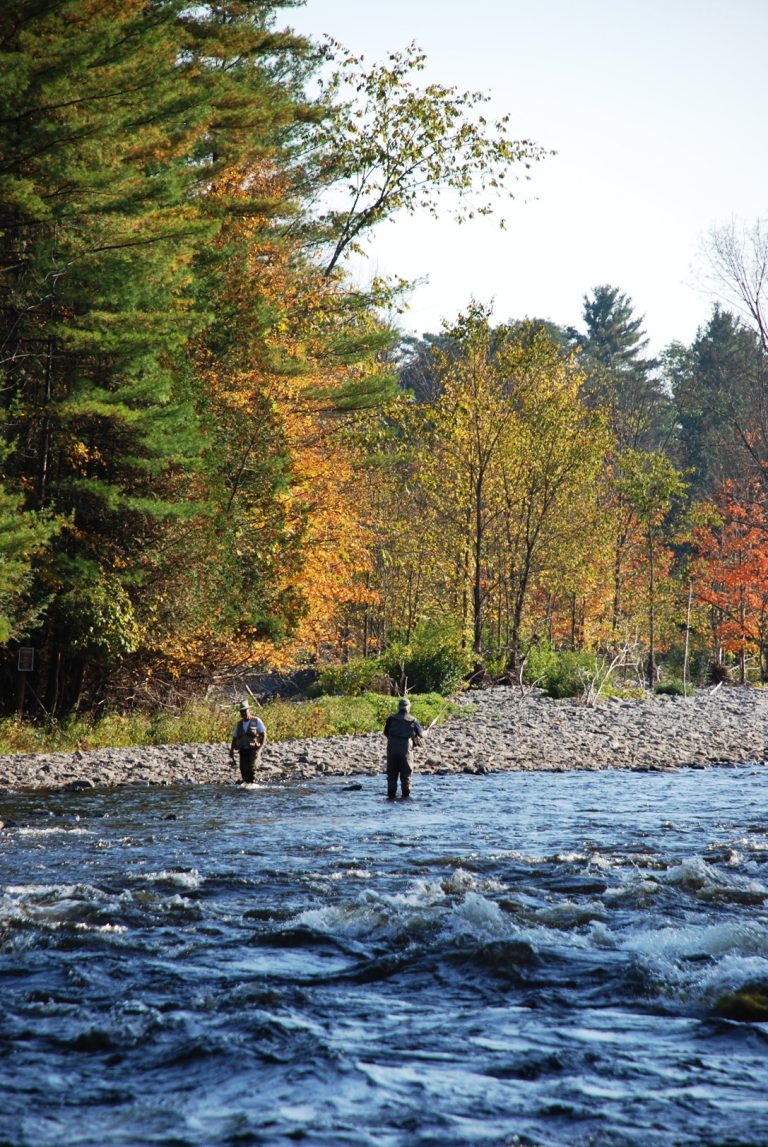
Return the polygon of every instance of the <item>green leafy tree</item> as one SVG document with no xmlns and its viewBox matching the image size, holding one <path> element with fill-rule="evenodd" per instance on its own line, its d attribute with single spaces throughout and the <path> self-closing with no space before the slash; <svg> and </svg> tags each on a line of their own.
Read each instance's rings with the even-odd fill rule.
<svg viewBox="0 0 768 1147">
<path fill-rule="evenodd" d="M 508 114 L 492 124 L 481 114 L 488 97 L 481 92 L 464 92 L 436 83 L 420 85 L 417 78 L 426 66 L 426 56 L 413 44 L 390 54 L 386 63 L 364 69 L 363 62 L 334 41 L 327 42 L 327 57 L 337 65 L 323 90 L 331 109 L 313 138 L 315 169 L 330 189 L 332 202 L 324 220 L 330 252 L 325 273 L 331 273 L 347 249 L 358 249 L 362 236 L 373 226 L 399 212 L 426 211 L 434 216 L 446 209 L 446 192 L 454 195 L 458 221 L 492 213 L 499 193 L 511 194 L 506 182 L 519 170 L 525 172 L 546 153 L 531 141 L 510 139 Z"/>
<path fill-rule="evenodd" d="M 43 553 L 61 524 L 34 511 L 23 511 L 23 498 L 9 493 L 0 482 L 0 646 L 15 641 L 32 625 L 46 604 L 44 600 L 33 601 L 28 593 L 33 579 L 33 560 Z"/>
</svg>

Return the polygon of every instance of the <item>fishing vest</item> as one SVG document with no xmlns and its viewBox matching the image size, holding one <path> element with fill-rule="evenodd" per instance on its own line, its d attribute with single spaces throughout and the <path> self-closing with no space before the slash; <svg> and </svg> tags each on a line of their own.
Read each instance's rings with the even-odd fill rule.
<svg viewBox="0 0 768 1147">
<path fill-rule="evenodd" d="M 235 739 L 238 750 L 245 750 L 257 748 L 259 743 L 259 735 L 255 720 L 252 718 L 247 722 L 240 720 L 236 727 L 234 739 Z"/>
<path fill-rule="evenodd" d="M 397 742 L 392 747 L 407 753 L 411 740 L 416 736 L 415 721 L 414 717 L 398 713 L 390 716 L 387 727 L 387 740 Z"/>
</svg>

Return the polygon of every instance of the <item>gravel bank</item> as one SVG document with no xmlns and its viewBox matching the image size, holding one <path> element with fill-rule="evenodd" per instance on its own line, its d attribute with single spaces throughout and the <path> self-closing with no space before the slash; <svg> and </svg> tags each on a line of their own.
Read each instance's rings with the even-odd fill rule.
<svg viewBox="0 0 768 1147">
<path fill-rule="evenodd" d="M 461 703 L 468 711 L 430 730 L 427 742 L 416 752 L 416 773 L 490 772 L 514 770 L 628 769 L 652 771 L 685 766 L 704 767 L 750 761 L 768 763 L 768 690 L 727 686 L 702 691 L 687 699 L 660 696 L 636 700 L 611 699 L 592 709 L 570 701 L 553 701 L 534 690 L 523 695 L 518 689 L 500 686 L 464 695 Z M 230 765 L 225 744 L 189 744 L 157 747 L 0 756 L 0 787 L 72 788 L 127 784 L 234 783 L 240 772 Z M 385 742 L 381 733 L 266 744 L 260 778 L 272 782 L 307 780 L 322 775 L 351 776 L 383 772 Z"/>
</svg>

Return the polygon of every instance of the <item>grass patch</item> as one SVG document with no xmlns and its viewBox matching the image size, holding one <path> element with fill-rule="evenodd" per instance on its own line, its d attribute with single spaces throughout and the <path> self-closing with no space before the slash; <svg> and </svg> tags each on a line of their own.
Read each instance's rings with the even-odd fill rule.
<svg viewBox="0 0 768 1147">
<path fill-rule="evenodd" d="M 229 742 L 238 717 L 237 706 L 228 707 L 195 701 L 179 713 L 132 714 L 106 714 L 98 720 L 81 717 L 35 726 L 10 718 L 0 722 L 0 754 L 70 752 L 77 749 L 122 748 L 169 744 Z M 277 700 L 252 710 L 266 722 L 269 740 L 280 741 L 382 731 L 387 716 L 396 710 L 397 699 L 373 693 L 365 693 L 359 696 L 322 697 L 300 702 Z M 442 720 L 458 711 L 458 706 L 435 693 L 411 695 L 412 713 L 425 729 L 435 720 Z"/>
</svg>

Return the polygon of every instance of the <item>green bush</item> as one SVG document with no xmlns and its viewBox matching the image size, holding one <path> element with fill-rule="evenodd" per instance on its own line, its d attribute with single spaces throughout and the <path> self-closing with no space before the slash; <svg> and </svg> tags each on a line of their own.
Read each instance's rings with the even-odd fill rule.
<svg viewBox="0 0 768 1147">
<path fill-rule="evenodd" d="M 191 743 L 206 743 L 229 739 L 237 717 L 234 707 L 231 713 L 204 701 L 193 701 L 179 712 L 154 712 L 105 713 L 100 719 L 75 715 L 63 721 L 51 721 L 35 724 L 8 719 L 0 722 L 0 754 L 35 752 L 73 751 L 77 749 L 122 748 L 144 745 Z"/>
<path fill-rule="evenodd" d="M 711 651 L 708 644 L 696 635 L 692 635 L 687 659 L 686 676 L 688 681 L 697 685 L 703 685 L 708 683 L 711 669 Z M 673 646 L 666 652 L 663 658 L 663 670 L 672 678 L 682 680 L 685 658 L 685 649 L 682 643 Z"/>
<path fill-rule="evenodd" d="M 359 697 L 366 693 L 389 695 L 407 693 L 438 693 L 446 696 L 455 692 L 471 668 L 471 655 L 457 644 L 444 638 L 431 641 L 427 634 L 407 645 L 395 644 L 376 658 L 357 658 L 341 664 L 326 666 L 308 692 L 310 697 L 337 696 Z"/>
<path fill-rule="evenodd" d="M 599 670 L 598 661 L 594 654 L 586 652 L 558 651 L 548 642 L 539 642 L 530 649 L 526 663 L 524 676 L 526 683 L 539 686 L 549 696 L 558 699 L 582 695 L 588 682 L 595 679 Z"/>
<path fill-rule="evenodd" d="M 381 657 L 376 658 L 357 658 L 344 663 L 327 666 L 320 672 L 316 681 L 308 691 L 310 697 L 329 695 L 359 696 L 366 692 L 390 694 L 396 691 Z"/>
<path fill-rule="evenodd" d="M 654 688 L 654 693 L 658 695 L 680 696 L 682 697 L 692 695 L 695 691 L 694 687 L 688 683 L 685 686 L 681 678 L 671 677 L 656 684 Z"/>
<path fill-rule="evenodd" d="M 446 696 L 455 692 L 471 668 L 471 656 L 467 651 L 448 644 L 431 647 L 417 646 L 390 649 L 380 658 L 388 674 L 398 686 L 398 693 L 406 690 L 418 693 L 437 693 Z"/>
</svg>

